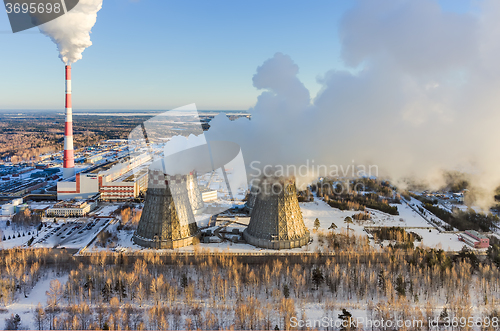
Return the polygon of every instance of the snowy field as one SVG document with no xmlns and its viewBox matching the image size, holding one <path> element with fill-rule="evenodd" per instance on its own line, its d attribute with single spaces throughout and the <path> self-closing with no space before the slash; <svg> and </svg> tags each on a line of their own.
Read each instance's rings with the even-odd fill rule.
<svg viewBox="0 0 500 331">
<path fill-rule="evenodd" d="M 357 235 L 365 235 L 364 226 L 381 226 L 388 227 L 393 226 L 406 227 L 408 231 L 412 231 L 424 237 L 421 243 L 415 242 L 415 246 L 434 248 L 440 248 L 451 251 L 460 251 L 465 244 L 458 240 L 457 234 L 451 233 L 440 233 L 429 224 L 417 213 L 406 204 L 394 204 L 398 209 L 400 215 L 394 216 L 378 211 L 370 210 L 373 219 L 368 221 L 361 221 L 361 224 L 356 221 L 349 226 Z M 358 212 L 352 211 L 343 211 L 331 207 L 320 199 L 312 203 L 300 203 L 306 226 L 311 230 L 314 225 L 314 221 L 317 217 L 321 224 L 320 229 L 327 230 L 331 223 L 335 223 L 338 229 L 347 228 L 344 219 Z"/>
<path fill-rule="evenodd" d="M 0 220 L 0 249 L 6 249 L 24 245 L 36 232 L 36 228 L 32 227 L 22 228 L 16 228 L 12 226 L 7 227 L 7 220 Z M 5 241 L 3 240 L 4 236 L 6 239 Z M 29 232 L 32 235 L 28 235 Z M 10 237 L 12 239 L 7 239 Z M 20 235 L 20 237 L 17 236 Z"/>
<path fill-rule="evenodd" d="M 47 301 L 46 291 L 50 288 L 50 282 L 55 279 L 59 280 L 61 284 L 65 284 L 68 279 L 68 275 L 60 276 L 53 273 L 44 276 L 44 278 L 37 282 L 33 289 L 29 290 L 27 297 L 22 296 L 18 296 L 16 302 L 4 307 L 9 311 L 5 314 L 0 314 L 0 326 L 3 327 L 4 319 L 10 316 L 10 314 L 18 314 L 21 318 L 21 327 L 26 330 L 35 330 L 37 329 L 33 313 L 38 303 L 40 303 L 45 306 Z"/>
<path fill-rule="evenodd" d="M 373 219 L 365 221 L 356 221 L 350 225 L 351 233 L 364 236 L 368 234 L 363 228 L 380 226 L 389 227 L 403 227 L 422 236 L 422 242 L 415 242 L 415 246 L 438 248 L 450 251 L 459 251 L 465 245 L 458 240 L 458 234 L 443 232 L 439 232 L 418 213 L 406 203 L 392 205 L 397 207 L 400 215 L 391 215 L 375 210 L 369 210 Z M 50 247 L 83 248 L 110 222 L 113 212 L 118 208 L 120 204 L 104 204 L 91 214 L 100 218 L 60 219 L 57 225 L 49 221 L 36 237 L 31 247 Z M 314 222 L 317 217 L 320 222 L 319 231 L 328 232 L 332 222 L 338 228 L 334 231 L 339 232 L 348 227 L 343 221 L 347 216 L 351 217 L 359 211 L 343 211 L 331 207 L 319 198 L 313 202 L 300 203 L 305 225 L 310 230 L 313 242 L 303 247 L 285 251 L 294 253 L 305 252 L 315 252 L 318 248 L 317 233 L 314 229 Z M 220 243 L 204 243 L 196 247 L 190 246 L 181 248 L 175 251 L 191 252 L 202 249 L 209 251 L 229 251 L 237 253 L 278 252 L 274 250 L 258 248 L 247 244 L 225 241 Z M 36 229 L 13 230 L 6 226 L 6 221 L 0 221 L 0 230 L 6 237 L 10 236 L 15 238 L 0 242 L 0 248 L 10 248 L 24 245 L 31 237 L 27 233 L 36 234 Z M 132 242 L 133 230 L 127 230 L 117 231 L 116 226 L 109 229 L 116 234 L 118 239 L 115 250 L 122 251 L 136 251 L 145 249 Z M 221 187 L 219 174 L 215 174 L 212 179 L 211 188 L 219 190 L 219 198 L 207 205 L 225 209 L 235 205 L 243 205 L 241 201 L 234 202 L 227 200 L 227 189 Z M 213 232 L 219 228 L 224 231 L 230 232 L 234 229 L 238 229 L 240 233 L 244 231 L 246 225 L 236 224 L 230 224 L 223 228 L 227 224 L 219 223 L 215 227 L 209 228 Z M 207 230 L 212 215 L 207 213 L 194 216 L 198 227 Z M 420 206 L 420 201 L 413 199 L 408 203 L 415 208 Z M 105 249 L 96 247 L 92 244 L 88 251 Z M 439 222 L 443 222 L 429 212 L 428 218 L 433 217 Z M 244 196 L 243 189 L 237 195 Z M 21 232 L 21 237 L 16 236 Z M 226 237 L 231 238 L 231 234 Z"/>
<path fill-rule="evenodd" d="M 303 247 L 282 251 L 258 248 L 251 245 L 226 241 L 219 243 L 205 243 L 195 246 L 189 246 L 174 250 L 160 250 L 164 252 L 191 252 L 203 250 L 213 252 L 230 251 L 236 253 L 288 253 L 312 253 L 319 249 L 318 232 L 313 230 L 316 217 L 320 222 L 319 232 L 333 231 L 328 229 L 333 222 L 336 226 L 336 233 L 347 230 L 347 224 L 343 221 L 347 216 L 351 217 L 359 211 L 343 211 L 331 207 L 322 200 L 316 198 L 314 202 L 302 202 L 300 206 L 304 221 L 312 236 L 313 242 Z M 375 227 L 379 226 L 390 227 L 403 227 L 422 236 L 423 240 L 414 244 L 418 247 L 440 248 L 450 251 L 460 251 L 465 243 L 458 241 L 458 235 L 454 233 L 440 232 L 431 225 L 421 216 L 405 203 L 396 205 L 400 215 L 391 215 L 375 210 L 370 210 L 373 220 L 363 221 L 355 221 L 350 225 L 351 233 L 363 236 L 367 235 L 364 227 Z M 230 232 L 234 229 L 238 229 L 241 234 L 246 228 L 245 224 L 223 223 L 207 228 L 211 215 L 207 214 L 196 215 L 196 221 L 199 227 L 205 231 L 209 230 L 213 233 L 219 228 L 223 231 Z M 130 252 L 144 250 L 144 248 L 132 242 L 133 230 L 123 230 L 118 232 L 117 250 Z M 90 245 L 89 251 L 103 249 Z M 379 247 L 373 242 L 374 247 Z"/>
<path fill-rule="evenodd" d="M 411 231 L 416 233 L 423 237 L 421 243 L 416 242 L 414 246 L 423 247 L 428 247 L 433 248 L 442 249 L 446 251 L 459 251 L 465 246 L 473 249 L 469 246 L 468 246 L 463 242 L 458 239 L 458 235 L 454 233 L 450 233 L 444 232 L 440 233 L 438 230 L 434 229 L 430 230 L 420 229 L 412 229 Z"/>
</svg>

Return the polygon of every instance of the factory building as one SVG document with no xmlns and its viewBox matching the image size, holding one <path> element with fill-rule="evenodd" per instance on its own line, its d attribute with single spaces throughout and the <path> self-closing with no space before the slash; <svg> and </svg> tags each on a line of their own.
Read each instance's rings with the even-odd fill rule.
<svg viewBox="0 0 500 331">
<path fill-rule="evenodd" d="M 104 159 L 107 154 L 110 154 L 107 152 L 102 152 L 100 153 L 96 153 L 98 154 L 91 155 L 85 158 L 85 162 L 87 163 L 94 164 Z"/>
<path fill-rule="evenodd" d="M 32 178 L 28 179 L 15 179 L 8 181 L 0 183 L 0 190 L 4 195 L 17 196 L 21 196 L 41 188 L 47 185 L 47 180 L 44 178 Z"/>
<path fill-rule="evenodd" d="M 470 246 L 476 248 L 488 248 L 489 246 L 489 238 L 488 238 L 482 234 L 474 230 L 468 230 L 466 231 L 460 235 L 459 239 L 461 240 Z"/>
<path fill-rule="evenodd" d="M 75 182 L 57 182 L 57 196 L 58 200 L 76 199 L 87 199 L 99 193 L 102 200 L 121 200 L 135 198 L 139 195 L 141 191 L 145 191 L 147 187 L 148 174 L 147 169 L 152 156 L 143 154 L 141 155 L 132 155 L 126 160 L 122 159 L 113 162 L 109 162 L 101 166 L 92 168 L 76 175 Z"/>
<path fill-rule="evenodd" d="M 99 193 L 99 188 L 98 175 L 96 174 L 83 172 L 76 175 L 75 182 L 57 182 L 57 200 L 80 199 L 86 199 Z"/>
<path fill-rule="evenodd" d="M 16 213 L 16 208 L 24 203 L 22 198 L 16 198 L 18 199 L 14 199 L 8 203 L 1 206 L 1 215 L 4 216 L 8 216 L 12 215 Z"/>
<path fill-rule="evenodd" d="M 68 202 L 63 201 L 59 202 L 52 207 L 46 210 L 46 215 L 50 217 L 54 216 L 57 217 L 82 217 L 87 215 L 91 211 L 96 208 L 97 204 L 97 200 L 82 201 L 78 201 L 72 200 L 74 201 Z"/>
<path fill-rule="evenodd" d="M 301 247 L 309 242 L 310 234 L 304 223 L 298 201 L 294 179 L 290 178 L 263 178 L 259 184 L 259 189 L 253 206 L 248 227 L 243 233 L 244 239 L 250 244 L 259 247 L 271 249 L 289 249 Z"/>
<path fill-rule="evenodd" d="M 128 173 L 113 181 L 108 182 L 104 176 L 99 177 L 99 182 L 101 197 L 102 200 L 119 200 L 130 199 L 138 197 L 141 192 L 147 190 L 148 173 L 146 168 L 142 168 L 137 174 L 132 173 Z"/>
<path fill-rule="evenodd" d="M 213 201 L 217 200 L 218 197 L 217 190 L 213 190 L 206 188 L 201 187 L 200 190 L 202 198 L 202 201 L 206 203 L 207 202 Z"/>
</svg>

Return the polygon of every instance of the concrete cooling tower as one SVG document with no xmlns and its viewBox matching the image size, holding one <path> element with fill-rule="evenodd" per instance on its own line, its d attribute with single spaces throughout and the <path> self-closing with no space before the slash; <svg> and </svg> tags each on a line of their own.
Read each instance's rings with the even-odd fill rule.
<svg viewBox="0 0 500 331">
<path fill-rule="evenodd" d="M 149 170 L 149 179 L 144 208 L 136 231 L 132 240 L 137 244 L 146 247 L 159 249 L 170 248 L 177 248 L 189 245 L 193 243 L 193 239 L 199 235 L 199 230 L 196 224 L 190 202 L 187 186 L 188 176 L 171 176 L 167 175 L 161 170 Z"/>
<path fill-rule="evenodd" d="M 310 234 L 304 224 L 297 197 L 295 182 L 293 178 L 283 179 L 285 178 L 274 179 L 264 178 L 259 185 L 259 191 L 255 199 L 248 228 L 243 233 L 244 238 L 248 243 L 258 247 L 273 249 L 288 249 L 300 247 L 309 242 Z"/>
<path fill-rule="evenodd" d="M 197 176 L 196 172 L 191 172 L 187 177 L 187 182 L 186 182 L 188 193 L 189 200 L 194 214 L 196 215 L 202 213 L 204 209 L 204 205 L 201 192 L 198 185 Z"/>
</svg>

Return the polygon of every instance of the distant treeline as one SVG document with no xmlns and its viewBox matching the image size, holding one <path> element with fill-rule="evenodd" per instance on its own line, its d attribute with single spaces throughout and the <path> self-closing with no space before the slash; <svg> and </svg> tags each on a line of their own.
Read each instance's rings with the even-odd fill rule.
<svg viewBox="0 0 500 331">
<path fill-rule="evenodd" d="M 425 204 L 429 204 L 434 205 L 438 204 L 438 200 L 434 198 L 435 199 L 430 199 L 426 197 L 423 196 L 410 193 L 409 195 L 414 198 L 420 201 Z M 407 198 L 408 202 L 410 199 Z"/>
<path fill-rule="evenodd" d="M 406 232 L 404 228 L 398 227 L 382 227 L 375 229 L 371 230 L 371 234 L 372 233 L 376 239 L 382 240 L 391 240 L 401 242 L 414 242 L 415 240 L 420 241 L 422 240 L 422 237 L 418 234 L 414 232 Z"/>
<path fill-rule="evenodd" d="M 390 206 L 386 199 L 380 199 L 377 194 L 372 193 L 363 195 L 353 194 L 346 194 L 330 196 L 326 199 L 328 204 L 332 207 L 337 208 L 341 210 L 359 210 L 364 211 L 366 207 L 377 210 L 393 215 L 399 215 L 399 213 L 396 206 Z"/>
<path fill-rule="evenodd" d="M 473 209 L 469 209 L 465 212 L 455 208 L 452 213 L 433 205 L 426 203 L 422 205 L 422 206 L 445 222 L 461 231 L 470 230 L 474 230 L 487 232 L 491 230 L 500 220 L 496 215 L 491 214 L 476 213 Z"/>
</svg>

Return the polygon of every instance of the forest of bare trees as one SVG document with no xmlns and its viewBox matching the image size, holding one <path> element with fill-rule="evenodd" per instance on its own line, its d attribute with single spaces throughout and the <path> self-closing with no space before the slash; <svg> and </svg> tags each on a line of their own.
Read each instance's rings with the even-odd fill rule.
<svg viewBox="0 0 500 331">
<path fill-rule="evenodd" d="M 52 280 L 43 301 L 33 311 L 31 323 L 38 329 L 190 329 L 290 329 L 290 317 L 306 319 L 312 306 L 324 316 L 335 317 L 335 311 L 361 309 L 373 318 L 420 318 L 426 320 L 445 313 L 449 316 L 497 317 L 500 297 L 500 272 L 495 265 L 466 251 L 454 256 L 436 249 L 395 249 L 388 247 L 382 253 L 370 247 L 364 238 L 342 234 L 334 236 L 323 236 L 324 245 L 336 247 L 335 254 L 313 253 L 290 256 L 262 256 L 258 261 L 224 252 L 213 255 L 198 249 L 188 258 L 181 253 L 160 255 L 152 251 L 134 255 L 104 252 L 75 257 L 65 253 L 47 249 L 2 251 L 0 289 L 2 305 L 8 305 L 21 296 L 28 296 L 37 282 L 67 275 L 66 281 Z"/>
</svg>

